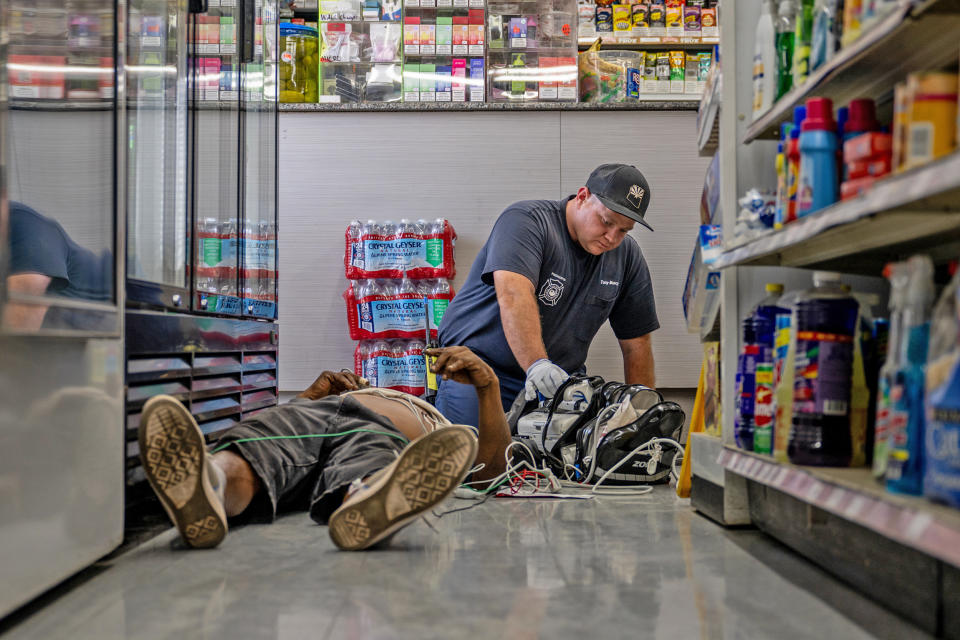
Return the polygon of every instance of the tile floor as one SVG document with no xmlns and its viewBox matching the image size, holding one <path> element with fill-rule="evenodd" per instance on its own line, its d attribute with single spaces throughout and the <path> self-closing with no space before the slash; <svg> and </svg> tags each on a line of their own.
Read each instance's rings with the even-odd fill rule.
<svg viewBox="0 0 960 640">
<path fill-rule="evenodd" d="M 75 639 L 301 638 L 375 640 L 398 638 L 487 639 L 577 638 L 682 640 L 691 639 L 795 639 L 925 638 L 921 632 L 839 583 L 756 530 L 724 530 L 693 511 L 665 486 L 646 496 L 605 496 L 583 501 L 496 499 L 471 509 L 431 519 L 435 532 L 420 520 L 401 532 L 386 549 L 355 553 L 336 552 L 325 530 L 303 514 L 291 514 L 270 525 L 247 525 L 233 529 L 220 549 L 196 552 L 182 547 L 172 531 L 94 568 L 29 613 L 7 623 L 6 638 Z M 471 503 L 452 499 L 437 510 L 444 511 Z"/>
</svg>

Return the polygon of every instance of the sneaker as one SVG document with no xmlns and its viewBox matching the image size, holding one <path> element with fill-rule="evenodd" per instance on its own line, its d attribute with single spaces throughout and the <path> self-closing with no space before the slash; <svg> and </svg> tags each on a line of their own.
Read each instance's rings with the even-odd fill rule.
<svg viewBox="0 0 960 640">
<path fill-rule="evenodd" d="M 138 435 L 141 461 L 150 484 L 170 518 L 177 528 L 185 544 L 197 548 L 216 547 L 227 534 L 227 522 L 223 501 L 225 475 L 209 458 L 202 433 L 192 415 L 178 400 L 166 395 L 159 395 L 148 400 L 143 409 Z"/>
<path fill-rule="evenodd" d="M 453 493 L 472 467 L 477 451 L 477 441 L 470 428 L 459 426 L 447 426 L 432 432 L 408 445 L 397 460 L 371 478 L 356 491 L 348 496 L 344 504 L 331 515 L 329 522 L 330 536 L 337 547 L 344 550 L 358 550 L 367 548 L 392 535 Z"/>
</svg>

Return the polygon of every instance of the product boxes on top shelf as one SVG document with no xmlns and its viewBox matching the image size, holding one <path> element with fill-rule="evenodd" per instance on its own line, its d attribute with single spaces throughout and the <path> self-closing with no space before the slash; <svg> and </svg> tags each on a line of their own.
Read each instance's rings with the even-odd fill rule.
<svg viewBox="0 0 960 640">
<path fill-rule="evenodd" d="M 679 44 L 719 44 L 719 30 L 717 18 L 717 3 L 712 1 L 698 2 L 671 0 L 659 2 L 609 2 L 605 0 L 578 0 L 578 38 L 581 46 L 588 45 L 599 37 L 605 45 Z"/>
<path fill-rule="evenodd" d="M 519 4 L 496 1 L 488 3 L 487 31 L 488 35 L 488 71 L 490 99 L 497 102 L 544 101 L 576 102 L 577 98 L 576 46 L 576 0 L 536 0 Z"/>
</svg>

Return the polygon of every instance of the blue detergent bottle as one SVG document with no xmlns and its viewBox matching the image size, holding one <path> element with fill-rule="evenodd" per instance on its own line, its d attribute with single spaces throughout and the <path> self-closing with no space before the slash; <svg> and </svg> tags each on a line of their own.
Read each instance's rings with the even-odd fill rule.
<svg viewBox="0 0 960 640">
<path fill-rule="evenodd" d="M 927 393 L 926 404 L 928 418 L 925 436 L 925 454 L 924 495 L 930 499 L 960 508 L 960 271 L 958 271 L 938 302 L 931 325 L 930 346 L 926 376 Z"/>
<path fill-rule="evenodd" d="M 859 303 L 847 291 L 837 273 L 817 271 L 813 274 L 814 288 L 802 294 L 796 303 L 794 332 L 796 347 L 794 367 L 792 426 L 787 449 L 789 460 L 795 464 L 821 466 L 848 466 L 852 460 L 851 402 L 853 383 L 854 342 L 858 337 Z"/>
<path fill-rule="evenodd" d="M 894 385 L 890 392 L 893 403 L 889 425 L 888 458 L 886 472 L 887 487 L 890 491 L 914 495 L 922 494 L 924 467 L 923 460 L 925 417 L 924 403 L 925 387 L 925 369 L 927 361 L 931 312 L 934 299 L 933 264 L 929 256 L 914 256 L 908 261 L 909 281 L 902 318 L 904 339 L 901 355 L 901 367 L 894 373 Z"/>
<path fill-rule="evenodd" d="M 836 131 L 837 127 L 833 117 L 833 104 L 829 98 L 810 98 L 806 105 L 806 118 L 803 122 L 799 139 L 800 161 L 799 181 L 797 193 L 797 217 L 808 215 L 834 203 L 839 199 L 837 152 L 839 147 Z"/>
</svg>

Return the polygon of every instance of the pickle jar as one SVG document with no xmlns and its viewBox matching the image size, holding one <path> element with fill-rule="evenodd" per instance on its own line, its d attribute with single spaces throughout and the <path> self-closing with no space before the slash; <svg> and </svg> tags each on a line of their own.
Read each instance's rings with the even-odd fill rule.
<svg viewBox="0 0 960 640">
<path fill-rule="evenodd" d="M 319 47 L 318 33 L 316 29 L 302 25 L 282 22 L 279 27 L 280 38 L 279 73 L 279 102 L 284 103 L 316 103 L 318 99 Z"/>
</svg>

